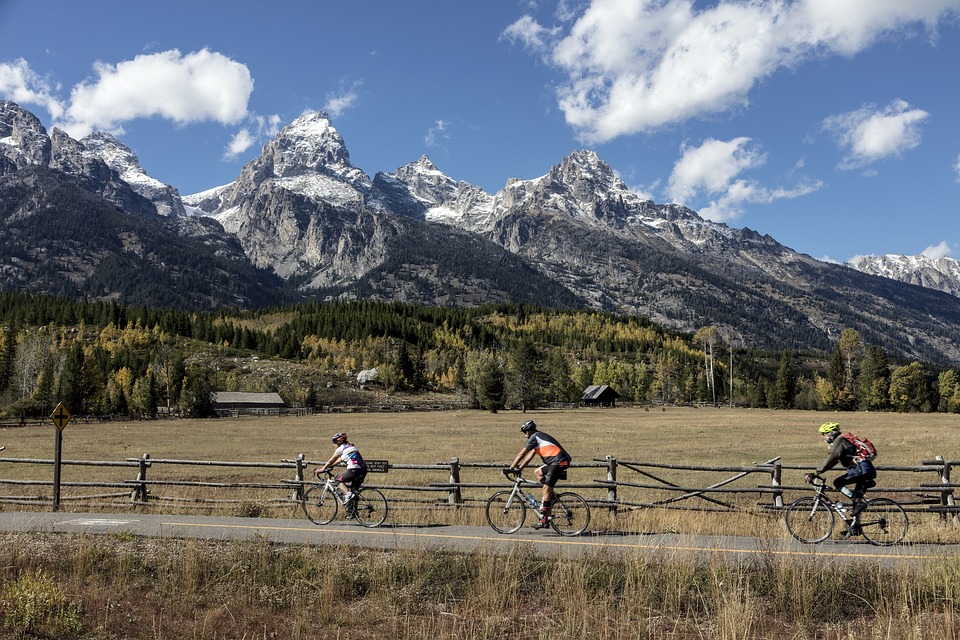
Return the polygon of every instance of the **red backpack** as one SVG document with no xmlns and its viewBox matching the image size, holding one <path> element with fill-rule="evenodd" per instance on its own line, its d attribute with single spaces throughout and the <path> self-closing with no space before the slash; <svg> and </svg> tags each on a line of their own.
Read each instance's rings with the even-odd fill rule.
<svg viewBox="0 0 960 640">
<path fill-rule="evenodd" d="M 877 449 L 870 440 L 849 433 L 845 433 L 841 436 L 857 448 L 857 453 L 853 460 L 854 463 L 858 463 L 864 460 L 872 460 L 876 458 L 877 454 Z"/>
</svg>

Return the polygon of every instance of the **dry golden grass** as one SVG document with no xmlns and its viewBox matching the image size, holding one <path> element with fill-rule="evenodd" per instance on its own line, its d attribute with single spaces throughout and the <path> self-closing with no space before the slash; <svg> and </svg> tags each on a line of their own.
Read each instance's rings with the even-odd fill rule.
<svg viewBox="0 0 960 640">
<path fill-rule="evenodd" d="M 779 456 L 785 466 L 814 467 L 826 452 L 815 428 L 824 421 L 837 419 L 845 430 L 868 436 L 880 448 L 881 487 L 911 487 L 936 480 L 936 475 L 881 470 L 885 466 L 916 466 L 939 455 L 948 460 L 960 460 L 960 415 L 944 414 L 844 413 L 670 407 L 560 410 L 490 413 L 481 411 L 323 414 L 303 417 L 248 417 L 233 419 L 141 421 L 100 424 L 71 423 L 63 432 L 63 459 L 118 461 L 148 453 L 154 459 L 212 460 L 277 463 L 304 454 L 311 462 L 326 460 L 333 448 L 328 438 L 335 432 L 346 431 L 368 459 L 387 459 L 393 464 L 409 465 L 446 463 L 456 456 L 463 463 L 490 463 L 490 468 L 463 468 L 461 482 L 503 485 L 497 468 L 510 462 L 525 441 L 518 424 L 533 418 L 541 429 L 557 437 L 581 465 L 611 455 L 622 461 L 729 467 L 750 466 Z M 753 493 L 715 496 L 748 510 L 742 517 L 719 514 L 643 509 L 611 518 L 605 510 L 595 510 L 593 527 L 625 530 L 755 534 L 770 530 L 769 517 L 755 508 L 772 500 Z M 276 489 L 238 492 L 232 490 L 157 486 L 151 488 L 154 496 L 173 496 L 194 503 L 196 498 L 232 499 L 220 512 L 300 517 L 292 507 L 259 506 L 287 498 L 288 492 Z M 156 480 L 277 483 L 293 479 L 293 470 L 154 464 L 147 477 Z M 19 458 L 53 458 L 54 426 L 0 430 L 0 445 L 8 448 L 0 455 Z M 484 523 L 479 508 L 460 512 L 402 504 L 403 498 L 429 500 L 443 495 L 389 491 L 395 520 Z M 448 481 L 444 470 L 394 470 L 385 475 L 371 474 L 367 484 L 416 486 Z M 136 469 L 66 466 L 62 481 L 119 481 L 135 479 Z M 683 486 L 703 487 L 727 479 L 735 473 L 649 469 L 657 478 Z M 46 478 L 50 467 L 0 463 L 0 478 Z M 922 536 L 930 540 L 950 539 L 952 528 L 940 528 L 940 520 L 911 514 L 912 536 L 930 519 L 931 530 Z M 670 497 L 673 492 L 621 489 L 621 500 L 645 503 Z M 589 485 L 605 476 L 604 468 L 573 468 L 568 484 Z M 755 474 L 728 486 L 749 488 L 770 483 L 769 475 Z M 621 466 L 618 480 L 652 485 L 657 483 Z M 464 497 L 478 504 L 494 491 L 490 488 L 464 489 Z M 784 469 L 783 485 L 800 486 L 803 469 Z M 576 488 L 590 499 L 602 500 L 607 492 L 600 488 Z M 712 507 L 703 499 L 688 499 L 678 504 L 682 507 Z M 82 490 L 64 488 L 65 500 Z M 917 500 L 916 495 L 894 495 L 898 500 Z"/>
<path fill-rule="evenodd" d="M 262 540 L 243 543 L 138 540 L 128 537 L 101 538 L 0 534 L 0 590 L 41 567 L 83 611 L 81 638 L 420 638 L 761 639 L 886 640 L 960 637 L 960 559 L 945 555 L 908 572 L 854 562 L 832 566 L 781 556 L 759 556 L 740 562 L 665 560 L 641 554 L 610 557 L 603 553 L 577 560 L 529 557 L 518 548 L 514 555 L 431 553 L 274 545 Z M 827 419 L 838 419 L 846 429 L 869 436 L 880 447 L 880 465 L 913 466 L 936 455 L 959 460 L 958 416 L 818 413 L 669 408 L 665 411 L 636 409 L 482 413 L 348 414 L 290 418 L 154 422 L 96 425 L 72 424 L 64 431 L 64 459 L 120 460 L 149 452 L 153 458 L 274 462 L 304 453 L 313 461 L 329 457 L 329 435 L 345 429 L 368 457 L 404 464 L 443 462 L 455 456 L 466 462 L 508 463 L 523 443 L 518 424 L 529 417 L 562 441 L 579 463 L 610 454 L 621 460 L 740 467 L 779 456 L 786 465 L 814 466 L 825 453 L 815 427 Z M 647 508 L 611 519 L 597 509 L 596 526 L 634 530 L 785 536 L 779 517 L 754 510 L 737 514 Z M 252 470 L 156 465 L 148 477 L 275 481 L 293 476 L 288 469 Z M 0 431 L 3 456 L 52 458 L 53 426 Z M 443 471 L 396 470 L 369 483 L 423 484 L 447 479 Z M 479 520 L 479 510 L 398 510 L 404 518 Z M 131 480 L 136 470 L 66 467 L 63 480 L 87 479 L 108 473 Z M 708 483 L 732 473 L 697 473 L 673 469 L 656 472 L 674 482 Z M 50 468 L 0 463 L 0 478 L 40 476 Z M 919 527 L 923 542 L 957 536 L 953 528 L 931 521 Z M 496 468 L 466 468 L 464 482 L 498 483 Z M 603 469 L 572 470 L 569 483 L 584 483 L 603 475 Z M 917 474 L 882 472 L 885 485 L 918 482 Z M 798 480 L 801 470 L 784 471 L 786 484 Z M 753 476 L 745 484 L 763 484 L 763 476 Z M 184 497 L 200 491 L 183 487 Z"/>
</svg>

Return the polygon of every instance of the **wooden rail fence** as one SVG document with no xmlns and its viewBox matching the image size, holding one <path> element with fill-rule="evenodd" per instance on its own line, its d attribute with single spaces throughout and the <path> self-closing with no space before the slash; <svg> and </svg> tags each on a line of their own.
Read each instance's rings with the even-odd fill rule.
<svg viewBox="0 0 960 640">
<path fill-rule="evenodd" d="M 652 508 L 731 512 L 751 510 L 778 511 L 799 495 L 811 493 L 811 487 L 801 482 L 802 474 L 814 470 L 808 465 L 786 465 L 777 457 L 747 466 L 704 466 L 618 459 L 612 455 L 571 466 L 570 479 L 561 486 L 581 492 L 592 506 L 618 512 Z M 289 505 L 298 501 L 304 484 L 313 481 L 309 470 L 325 461 L 311 461 L 303 455 L 275 462 L 216 461 L 154 458 L 148 454 L 119 461 L 63 460 L 64 467 L 83 466 L 122 470 L 130 476 L 94 481 L 63 481 L 60 486 L 69 489 L 61 500 L 92 502 L 108 499 L 111 506 L 142 507 L 178 502 L 198 508 L 215 503 L 241 503 L 259 499 L 271 504 Z M 366 484 L 385 491 L 394 508 L 442 507 L 457 508 L 482 506 L 492 492 L 509 484 L 498 474 L 504 463 L 467 462 L 455 457 L 448 461 L 429 464 L 388 463 L 383 470 L 390 474 L 370 474 Z M 960 518 L 954 492 L 960 485 L 952 481 L 952 468 L 960 462 L 939 457 L 911 466 L 877 466 L 881 484 L 871 494 L 891 494 L 907 511 L 934 513 L 960 527 Z M 0 503 L 42 505 L 52 503 L 46 491 L 54 486 L 51 479 L 0 479 L 0 486 L 38 488 L 32 495 L 0 495 Z M 221 476 L 226 472 L 253 477 L 248 481 L 183 478 L 185 467 L 216 468 Z M 410 472 L 443 474 L 445 480 L 398 483 L 386 482 Z M 19 465 L 54 466 L 51 459 L 0 458 L 0 464 Z M 161 491 L 168 487 L 196 488 L 198 496 L 162 496 Z M 271 480 L 262 478 L 267 470 L 287 471 L 289 476 Z M 165 477 L 157 472 L 161 468 L 169 472 L 179 468 L 179 476 Z M 700 487 L 690 485 L 690 477 L 707 478 Z M 931 480 L 914 482 L 918 473 Z M 671 474 L 678 475 L 684 482 L 667 477 Z M 794 483 L 783 482 L 788 475 Z"/>
</svg>

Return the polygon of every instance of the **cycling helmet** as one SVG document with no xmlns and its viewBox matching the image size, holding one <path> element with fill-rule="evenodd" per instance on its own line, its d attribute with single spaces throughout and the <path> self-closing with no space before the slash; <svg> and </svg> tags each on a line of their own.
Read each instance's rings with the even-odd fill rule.
<svg viewBox="0 0 960 640">
<path fill-rule="evenodd" d="M 339 433 L 332 437 L 332 442 L 338 445 L 347 442 L 347 433 Z"/>
<path fill-rule="evenodd" d="M 839 423 L 835 422 L 826 422 L 819 427 L 819 433 L 822 435 L 833 433 L 840 433 L 841 431 Z"/>
<path fill-rule="evenodd" d="M 528 420 L 521 425 L 520 430 L 522 433 L 527 434 L 533 432 L 537 430 L 537 426 L 533 420 Z"/>
</svg>

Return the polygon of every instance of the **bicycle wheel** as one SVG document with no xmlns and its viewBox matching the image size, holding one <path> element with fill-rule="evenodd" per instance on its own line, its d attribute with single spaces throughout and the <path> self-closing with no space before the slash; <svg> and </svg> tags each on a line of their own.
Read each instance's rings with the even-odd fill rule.
<svg viewBox="0 0 960 640">
<path fill-rule="evenodd" d="M 562 536 L 576 536 L 581 534 L 587 529 L 590 519 L 590 510 L 587 501 L 576 493 L 567 492 L 557 494 L 551 508 L 551 518 L 550 523 L 553 529 Z"/>
<path fill-rule="evenodd" d="M 365 527 L 376 527 L 382 524 L 386 520 L 388 509 L 388 504 L 386 499 L 382 493 L 378 489 L 370 488 L 366 488 L 357 493 L 355 518 Z"/>
<path fill-rule="evenodd" d="M 908 528 L 908 518 L 903 508 L 895 501 L 885 498 L 877 498 L 867 501 L 867 507 L 858 515 L 862 534 L 871 543 L 878 546 L 890 546 L 901 542 L 906 535 Z"/>
<path fill-rule="evenodd" d="M 514 491 L 503 490 L 493 494 L 486 503 L 485 512 L 487 521 L 492 528 L 499 533 L 504 534 L 514 533 L 522 527 L 526 516 L 526 505 L 521 495 L 513 495 Z M 510 499 L 512 494 L 512 502 Z"/>
<path fill-rule="evenodd" d="M 339 506 L 339 499 L 322 484 L 316 484 L 305 490 L 303 494 L 301 503 L 305 514 L 308 519 L 315 524 L 320 525 L 324 525 L 333 521 L 337 514 Z"/>
<path fill-rule="evenodd" d="M 785 521 L 788 529 L 793 536 L 798 540 L 805 543 L 818 543 L 828 538 L 834 529 L 835 515 L 829 503 L 825 500 L 816 497 L 806 496 L 796 500 L 787 508 Z"/>
</svg>

